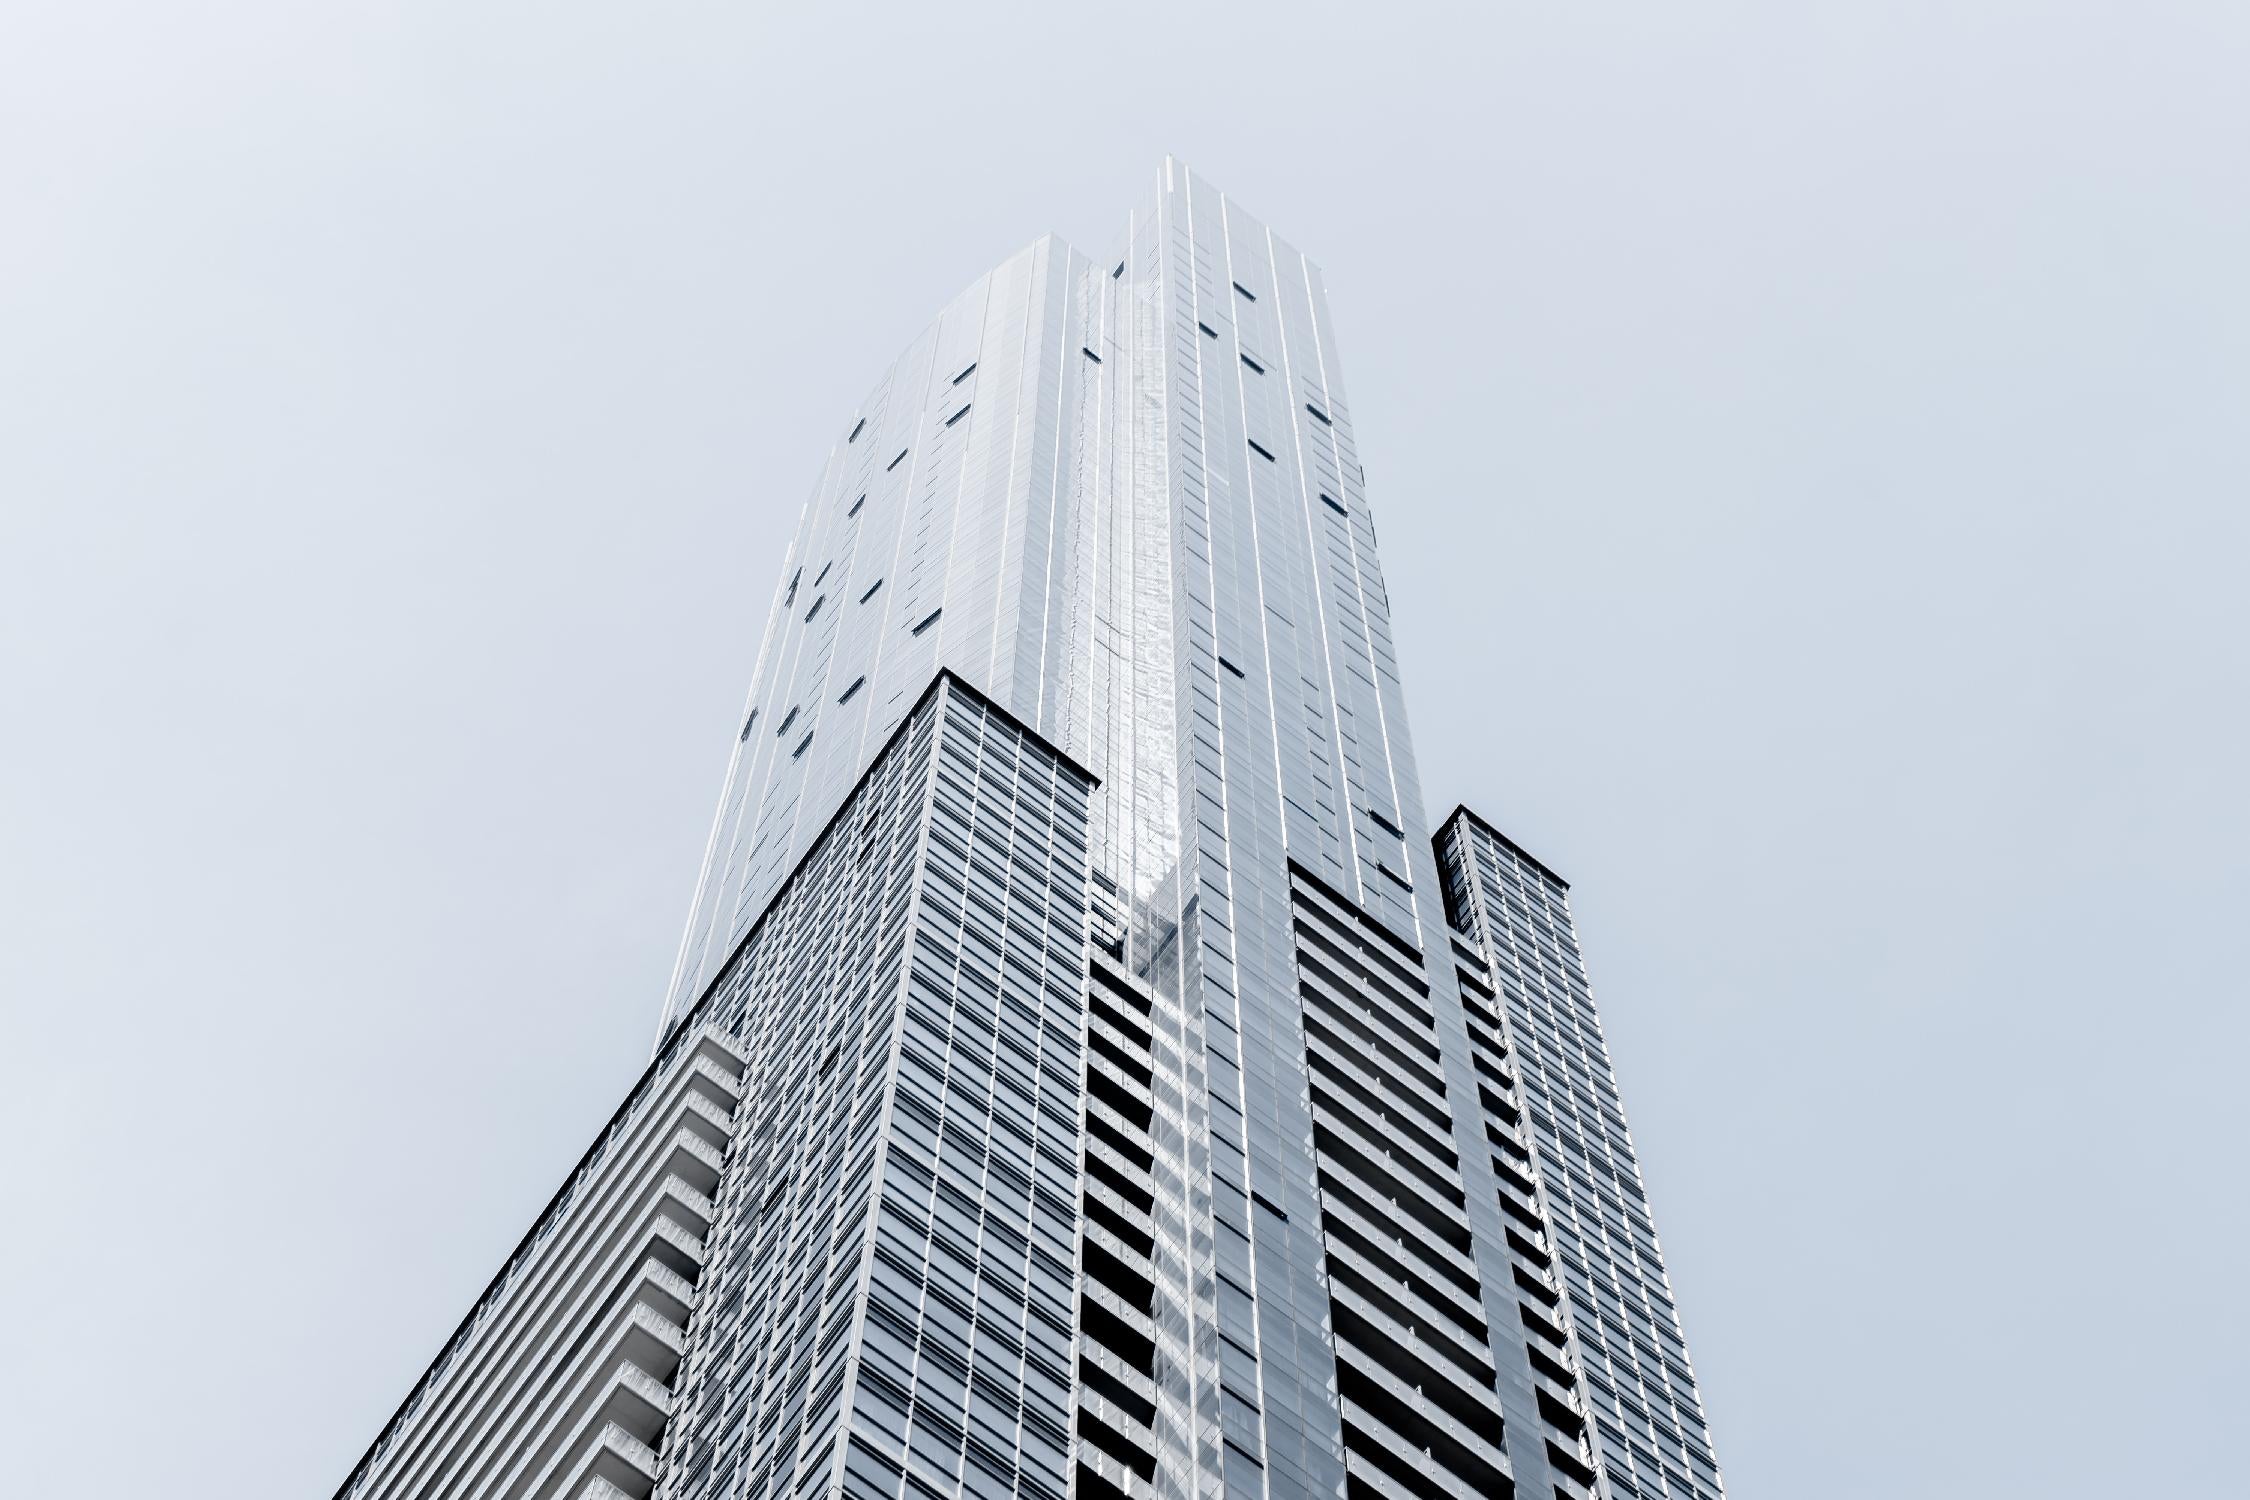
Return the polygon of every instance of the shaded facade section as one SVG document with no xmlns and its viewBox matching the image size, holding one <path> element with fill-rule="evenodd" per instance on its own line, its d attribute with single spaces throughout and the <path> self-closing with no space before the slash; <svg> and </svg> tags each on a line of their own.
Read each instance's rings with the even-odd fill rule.
<svg viewBox="0 0 2250 1500">
<path fill-rule="evenodd" d="M 1719 1496 L 1721 1481 L 1631 1139 L 1572 923 L 1566 882 L 1470 810 L 1461 807 L 1435 837 L 1451 920 L 1475 948 L 1479 974 L 1463 988 L 1519 1120 L 1509 1123 L 1506 1159 L 1494 1162 L 1545 1222 L 1555 1254 L 1551 1282 L 1567 1295 L 1550 1298 L 1537 1342 L 1561 1364 L 1591 1421 L 1588 1442 L 1598 1453 L 1603 1492 L 1629 1500 Z"/>
<path fill-rule="evenodd" d="M 339 1500 L 454 1495 L 513 1500 L 651 1495 L 657 1479 L 657 1453 L 676 1408 L 678 1376 L 695 1308 L 743 1091 L 743 1048 L 724 1031 L 705 1023 L 676 1032 L 339 1492 Z"/>
</svg>

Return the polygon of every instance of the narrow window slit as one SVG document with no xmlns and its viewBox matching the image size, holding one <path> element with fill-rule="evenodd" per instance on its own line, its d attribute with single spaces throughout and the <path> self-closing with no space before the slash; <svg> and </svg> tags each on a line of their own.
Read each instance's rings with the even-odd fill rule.
<svg viewBox="0 0 2250 1500">
<path fill-rule="evenodd" d="M 945 420 L 945 426 L 950 427 L 961 421 L 970 412 L 972 403 L 965 405 Z"/>
<path fill-rule="evenodd" d="M 1330 416 L 1317 406 L 1307 402 L 1306 410 L 1317 420 L 1326 425 L 1333 425 Z"/>
<path fill-rule="evenodd" d="M 1082 347 L 1082 353 L 1089 359 L 1098 364 L 1102 362 L 1101 358 L 1091 347 Z"/>
<path fill-rule="evenodd" d="M 942 614 L 942 608 L 934 610 L 914 627 L 911 633 L 916 636 L 921 635 L 936 623 Z"/>
<path fill-rule="evenodd" d="M 857 421 L 847 437 L 847 442 L 854 442 L 866 425 L 866 419 L 862 418 Z"/>
<path fill-rule="evenodd" d="M 1221 666 L 1238 678 L 1245 678 L 1245 674 L 1242 669 L 1233 663 L 1227 658 L 1222 655 L 1216 658 Z"/>
<path fill-rule="evenodd" d="M 1257 300 L 1257 295 L 1237 281 L 1232 283 L 1233 289 L 1245 298 L 1253 302 Z"/>
<path fill-rule="evenodd" d="M 977 368 L 977 362 L 972 361 L 952 378 L 951 384 L 957 386 L 967 379 Z"/>
<path fill-rule="evenodd" d="M 856 678 L 842 693 L 836 701 L 840 704 L 848 702 L 864 686 L 866 679 L 863 673 Z"/>
<path fill-rule="evenodd" d="M 1269 461 L 1275 461 L 1275 455 L 1255 440 L 1250 438 L 1248 445 L 1251 449 Z"/>
<path fill-rule="evenodd" d="M 1261 374 L 1266 373 L 1266 367 L 1247 353 L 1240 354 L 1241 362 L 1253 371 Z"/>
<path fill-rule="evenodd" d="M 1348 515 L 1348 511 L 1344 505 L 1332 496 L 1324 492 L 1320 492 L 1320 499 L 1337 513 L 1341 515 Z"/>
<path fill-rule="evenodd" d="M 880 589 L 883 585 L 884 580 L 879 578 L 868 587 L 859 598 L 859 603 L 864 604 L 870 600 Z"/>
<path fill-rule="evenodd" d="M 909 449 L 902 449 L 900 453 L 887 465 L 886 472 L 893 470 L 908 456 Z"/>
</svg>

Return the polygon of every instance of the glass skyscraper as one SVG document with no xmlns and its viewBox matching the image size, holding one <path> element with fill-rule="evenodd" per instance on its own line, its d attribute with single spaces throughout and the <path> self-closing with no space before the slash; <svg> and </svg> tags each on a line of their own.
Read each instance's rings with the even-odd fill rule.
<svg viewBox="0 0 2250 1500">
<path fill-rule="evenodd" d="M 1207 184 L 1173 162 L 1103 260 L 1042 239 L 956 297 L 839 426 L 776 589 L 650 1069 L 339 1492 L 341 1497 L 935 1497 L 1718 1497 L 1718 1474 L 1559 878 L 1465 808 L 1428 840 L 1363 474 L 1318 269 Z"/>
</svg>

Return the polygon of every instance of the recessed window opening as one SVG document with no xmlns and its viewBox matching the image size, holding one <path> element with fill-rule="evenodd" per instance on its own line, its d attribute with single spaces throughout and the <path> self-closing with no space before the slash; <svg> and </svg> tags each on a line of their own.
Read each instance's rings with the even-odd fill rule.
<svg viewBox="0 0 2250 1500">
<path fill-rule="evenodd" d="M 907 457 L 910 449 L 902 449 L 898 455 L 886 466 L 886 472 L 893 470 Z"/>
<path fill-rule="evenodd" d="M 926 631 L 937 622 L 942 613 L 942 608 L 933 611 L 921 621 L 913 627 L 911 634 L 918 636 Z"/>
<path fill-rule="evenodd" d="M 952 378 L 951 384 L 958 386 L 977 370 L 977 362 L 972 361 Z"/>
<path fill-rule="evenodd" d="M 856 678 L 842 693 L 836 701 L 840 704 L 847 702 L 864 686 L 866 679 L 863 673 Z"/>
<path fill-rule="evenodd" d="M 1245 298 L 1254 302 L 1257 298 L 1256 294 L 1237 281 L 1232 283 L 1233 289 Z"/>
<path fill-rule="evenodd" d="M 1275 461 L 1275 455 L 1252 438 L 1247 444 L 1251 449 L 1269 461 Z"/>
<path fill-rule="evenodd" d="M 1266 367 L 1257 360 L 1247 353 L 1241 353 L 1240 358 L 1242 363 L 1254 372 L 1262 374 L 1266 372 Z"/>
<path fill-rule="evenodd" d="M 859 598 L 859 603 L 864 604 L 870 600 L 881 588 L 884 582 L 883 578 L 879 578 L 868 587 Z"/>
<path fill-rule="evenodd" d="M 857 421 L 847 437 L 847 442 L 854 442 L 866 425 L 866 419 L 862 418 Z"/>
<path fill-rule="evenodd" d="M 971 410 L 971 404 L 966 404 L 945 420 L 944 426 L 950 427 L 961 421 Z"/>
</svg>

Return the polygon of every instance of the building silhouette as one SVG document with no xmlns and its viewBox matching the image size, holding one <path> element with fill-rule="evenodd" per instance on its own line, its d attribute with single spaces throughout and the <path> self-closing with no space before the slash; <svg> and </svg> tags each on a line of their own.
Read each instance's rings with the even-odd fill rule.
<svg viewBox="0 0 2250 1500">
<path fill-rule="evenodd" d="M 1718 1497 L 1722 1488 L 1559 877 L 1465 808 L 1428 839 L 1371 515 L 1319 270 L 1226 198 L 1170 161 L 1111 256 L 1095 261 L 1048 237 L 962 292 L 839 425 L 777 586 L 649 1070 L 338 1493 L 349 1500 L 444 1496 L 778 1500 L 850 1497 Z"/>
</svg>

